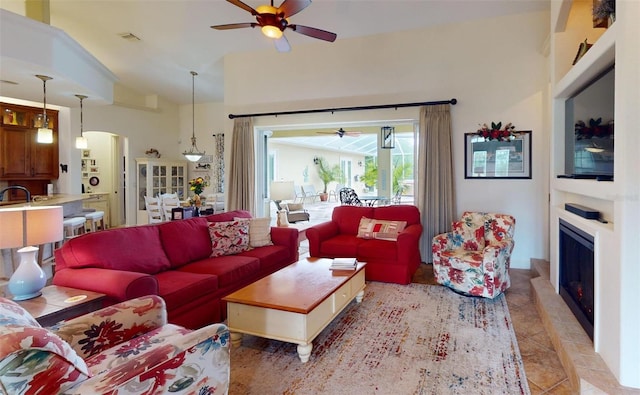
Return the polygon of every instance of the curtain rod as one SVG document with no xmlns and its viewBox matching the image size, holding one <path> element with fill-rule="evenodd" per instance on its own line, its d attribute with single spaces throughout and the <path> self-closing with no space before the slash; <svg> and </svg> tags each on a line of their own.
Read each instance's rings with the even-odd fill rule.
<svg viewBox="0 0 640 395">
<path fill-rule="evenodd" d="M 242 114 L 228 114 L 229 119 L 248 117 L 273 116 L 286 115 L 331 112 L 331 113 L 345 111 L 353 111 L 377 109 L 398 108 L 406 107 L 427 106 L 443 104 L 450 104 L 455 105 L 458 100 L 454 98 L 450 100 L 408 103 L 363 106 L 351 107 L 330 108 L 320 109 L 300 110 L 264 113 Z"/>
</svg>

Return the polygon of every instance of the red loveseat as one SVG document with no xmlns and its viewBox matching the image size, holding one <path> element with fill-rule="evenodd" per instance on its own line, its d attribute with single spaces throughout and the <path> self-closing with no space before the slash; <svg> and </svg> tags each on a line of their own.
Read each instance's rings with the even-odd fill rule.
<svg viewBox="0 0 640 395">
<path fill-rule="evenodd" d="M 55 251 L 56 267 L 53 284 L 103 293 L 107 295 L 107 305 L 147 295 L 160 295 L 166 303 L 169 322 L 189 328 L 198 328 L 209 324 L 223 321 L 226 317 L 226 304 L 221 301 L 222 297 L 298 260 L 298 231 L 293 228 L 271 228 L 271 238 L 273 245 L 258 247 L 231 255 L 212 257 L 212 241 L 207 223 L 232 221 L 236 218 L 252 218 L 248 211 L 233 211 L 208 216 L 148 225 L 112 229 L 85 234 L 67 241 L 63 246 Z"/>
<path fill-rule="evenodd" d="M 328 258 L 343 257 L 355 257 L 360 261 L 367 262 L 365 273 L 367 280 L 405 284 L 410 283 L 413 275 L 421 262 L 419 247 L 419 240 L 423 230 L 420 220 L 420 214 L 417 207 L 409 205 L 396 205 L 380 207 L 345 206 L 334 207 L 331 221 L 310 227 L 306 231 L 311 256 Z M 397 240 L 384 240 L 373 238 L 369 239 L 358 237 L 358 233 L 360 222 L 363 217 L 376 220 L 397 221 L 406 221 L 406 227 L 397 236 Z"/>
</svg>

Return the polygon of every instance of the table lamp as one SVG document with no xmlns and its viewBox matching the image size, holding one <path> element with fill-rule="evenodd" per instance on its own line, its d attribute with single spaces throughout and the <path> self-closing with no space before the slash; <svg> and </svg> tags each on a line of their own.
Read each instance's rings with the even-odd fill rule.
<svg viewBox="0 0 640 395">
<path fill-rule="evenodd" d="M 289 200 L 293 198 L 295 193 L 294 188 L 294 181 L 272 181 L 270 187 L 270 195 L 271 199 L 275 202 L 278 211 L 282 210 L 280 203 L 284 200 Z"/>
<path fill-rule="evenodd" d="M 293 198 L 295 194 L 293 181 L 272 181 L 270 185 L 270 196 L 276 205 L 278 213 L 277 220 L 277 226 L 288 226 L 288 222 L 286 216 L 286 214 L 283 210 L 280 204 L 283 200 L 289 200 Z"/>
<path fill-rule="evenodd" d="M 0 209 L 0 248 L 11 248 L 24 247 L 18 250 L 20 257 L 20 264 L 9 280 L 8 289 L 14 300 L 27 300 L 41 295 L 41 289 L 46 285 L 46 275 L 35 259 L 38 249 L 37 245 L 56 242 L 63 239 L 63 206 L 22 206 L 24 207 L 6 208 Z"/>
</svg>

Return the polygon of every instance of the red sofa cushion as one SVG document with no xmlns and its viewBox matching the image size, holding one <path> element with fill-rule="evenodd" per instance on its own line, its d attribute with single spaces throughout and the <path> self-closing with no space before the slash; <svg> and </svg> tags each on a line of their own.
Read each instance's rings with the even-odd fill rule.
<svg viewBox="0 0 640 395">
<path fill-rule="evenodd" d="M 167 306 L 168 311 L 176 310 L 187 302 L 210 295 L 218 288 L 218 280 L 215 275 L 182 272 L 178 270 L 169 270 L 155 275 L 158 282 L 158 295 L 164 299 Z"/>
<path fill-rule="evenodd" d="M 225 212 L 222 213 L 210 215 L 203 217 L 209 222 L 225 222 L 232 221 L 236 218 L 252 218 L 251 213 L 245 210 L 237 210 L 233 211 Z"/>
<path fill-rule="evenodd" d="M 278 268 L 282 267 L 282 262 L 290 261 L 288 248 L 284 246 L 274 245 L 247 250 L 237 255 L 249 257 L 258 258 L 260 262 L 260 268 L 262 272 L 271 272 L 274 268 Z"/>
<path fill-rule="evenodd" d="M 209 258 L 188 264 L 179 268 L 178 271 L 184 272 L 215 275 L 218 280 L 218 285 L 221 289 L 234 284 L 243 282 L 244 279 L 256 277 L 260 270 L 260 264 L 257 258 L 245 257 L 238 255 L 222 256 L 213 258 Z"/>
<path fill-rule="evenodd" d="M 169 269 L 171 265 L 160 240 L 158 226 L 149 225 L 105 230 L 98 232 L 93 232 L 68 240 L 60 250 L 62 259 L 56 259 L 56 265 L 59 269 L 70 268 L 82 268 L 89 267 L 138 272 L 149 274 L 155 274 Z"/>
<path fill-rule="evenodd" d="M 207 219 L 200 217 L 195 218 L 165 222 L 158 225 L 160 238 L 166 254 L 173 268 L 179 267 L 190 262 L 206 258 L 211 254 L 211 241 L 207 226 Z"/>
<path fill-rule="evenodd" d="M 358 245 L 356 256 L 361 260 L 367 262 L 371 260 L 380 261 L 386 261 L 390 264 L 397 263 L 397 258 L 398 254 L 397 249 L 397 243 L 393 241 L 370 239 L 364 241 Z"/>
<path fill-rule="evenodd" d="M 331 257 L 357 257 L 357 253 L 359 249 L 359 245 L 366 240 L 353 235 L 343 234 L 339 234 L 327 240 L 323 241 L 320 247 L 320 256 Z"/>
<path fill-rule="evenodd" d="M 336 223 L 338 226 L 340 234 L 353 235 L 357 235 L 361 217 L 374 218 L 374 207 L 336 206 L 332 213 L 332 221 Z M 404 218 L 397 218 L 401 220 Z"/>
<path fill-rule="evenodd" d="M 389 206 L 377 207 L 373 212 L 373 217 L 369 217 L 371 218 L 383 220 L 406 221 L 406 225 L 408 226 L 421 223 L 419 210 L 416 206 L 404 205 L 393 205 Z"/>
</svg>

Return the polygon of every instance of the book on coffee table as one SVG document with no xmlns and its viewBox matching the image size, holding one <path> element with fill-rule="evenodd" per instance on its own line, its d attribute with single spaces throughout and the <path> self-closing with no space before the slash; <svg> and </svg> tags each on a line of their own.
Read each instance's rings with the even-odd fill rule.
<svg viewBox="0 0 640 395">
<path fill-rule="evenodd" d="M 330 267 L 330 269 L 335 270 L 355 270 L 357 266 L 357 259 L 355 258 L 334 258 Z"/>
</svg>

